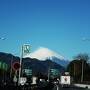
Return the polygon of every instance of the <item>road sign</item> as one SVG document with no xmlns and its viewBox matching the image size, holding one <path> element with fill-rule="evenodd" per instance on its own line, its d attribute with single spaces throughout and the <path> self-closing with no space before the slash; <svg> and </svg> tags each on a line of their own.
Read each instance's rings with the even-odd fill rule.
<svg viewBox="0 0 90 90">
<path fill-rule="evenodd" d="M 31 76 L 32 74 L 32 69 L 24 69 L 23 74 L 24 72 L 27 76 Z"/>
<path fill-rule="evenodd" d="M 70 84 L 70 76 L 61 76 L 61 84 L 71 85 Z"/>
<path fill-rule="evenodd" d="M 27 82 L 27 78 L 26 77 L 22 77 L 19 79 L 19 83 L 22 85 L 23 85 Z"/>
<path fill-rule="evenodd" d="M 32 83 L 30 84 L 34 84 L 32 85 L 37 84 L 36 80 L 37 82 L 37 77 L 32 77 Z"/>
<path fill-rule="evenodd" d="M 13 79 L 14 82 L 17 82 L 17 79 L 16 74 Z"/>
<path fill-rule="evenodd" d="M 0 69 L 2 69 L 7 71 L 8 67 L 8 65 L 6 63 L 2 62 L 0 62 Z"/>
<path fill-rule="evenodd" d="M 58 69 L 50 69 L 50 75 L 54 77 L 59 75 L 59 73 Z"/>
<path fill-rule="evenodd" d="M 29 44 L 25 44 L 24 46 L 23 44 L 23 54 L 26 55 L 30 53 L 30 45 Z"/>
<path fill-rule="evenodd" d="M 20 66 L 20 63 L 18 62 L 14 62 L 12 66 L 15 71 L 18 70 L 19 70 Z"/>
</svg>

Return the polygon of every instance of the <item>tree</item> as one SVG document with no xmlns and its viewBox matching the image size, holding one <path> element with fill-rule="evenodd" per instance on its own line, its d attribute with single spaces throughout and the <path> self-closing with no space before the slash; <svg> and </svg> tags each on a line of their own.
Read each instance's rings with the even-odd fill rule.
<svg viewBox="0 0 90 90">
<path fill-rule="evenodd" d="M 78 81 L 83 82 L 84 80 L 88 80 L 88 78 L 86 77 L 89 77 L 85 75 L 88 75 L 89 71 L 89 64 L 87 63 L 89 59 L 89 55 L 85 53 L 83 54 L 78 54 L 78 55 L 74 57 L 74 61 L 73 59 L 68 66 L 68 71 L 69 71 L 71 76 L 73 77 L 75 81 Z"/>
<path fill-rule="evenodd" d="M 86 69 L 86 64 L 89 59 L 89 55 L 85 53 L 83 54 L 81 53 L 77 55 L 76 58 L 76 59 L 81 61 L 82 65 L 81 63 L 81 82 L 83 82 L 84 77 L 84 73 Z"/>
<path fill-rule="evenodd" d="M 67 69 L 70 73 L 70 76 L 72 76 L 75 82 L 80 81 L 81 71 L 81 61 L 77 60 L 72 60 L 69 64 L 67 68 Z"/>
<path fill-rule="evenodd" d="M 88 54 L 86 53 L 82 53 L 78 54 L 78 55 L 74 57 L 74 59 L 79 60 L 83 60 L 87 62 L 90 58 Z"/>
</svg>

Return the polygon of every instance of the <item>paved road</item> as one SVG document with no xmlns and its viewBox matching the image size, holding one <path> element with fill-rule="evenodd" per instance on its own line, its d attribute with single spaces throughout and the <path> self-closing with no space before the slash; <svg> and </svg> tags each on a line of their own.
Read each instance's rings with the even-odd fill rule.
<svg viewBox="0 0 90 90">
<path fill-rule="evenodd" d="M 53 89 L 54 90 L 90 90 L 90 89 L 86 88 L 82 88 L 73 86 L 67 87 L 61 87 L 61 85 L 57 86 L 56 84 Z"/>
<path fill-rule="evenodd" d="M 10 87 L 4 86 L 5 87 L 0 87 L 0 90 L 8 90 L 6 89 L 13 90 L 90 90 L 90 89 L 85 88 L 81 88 L 73 86 L 69 87 L 61 87 L 61 85 L 54 85 L 54 88 L 51 84 L 49 85 L 44 87 L 36 88 L 38 87 L 34 88 L 25 88 L 27 89 L 23 88 L 14 87 L 8 86 Z"/>
</svg>

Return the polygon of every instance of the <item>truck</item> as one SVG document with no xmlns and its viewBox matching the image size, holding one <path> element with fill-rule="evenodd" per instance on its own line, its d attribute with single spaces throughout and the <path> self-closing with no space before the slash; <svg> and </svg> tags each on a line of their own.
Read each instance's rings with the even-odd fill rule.
<svg viewBox="0 0 90 90">
<path fill-rule="evenodd" d="M 64 87 L 70 86 L 71 82 L 71 77 L 68 75 L 63 75 L 65 76 L 61 76 L 60 81 L 61 86 Z"/>
</svg>

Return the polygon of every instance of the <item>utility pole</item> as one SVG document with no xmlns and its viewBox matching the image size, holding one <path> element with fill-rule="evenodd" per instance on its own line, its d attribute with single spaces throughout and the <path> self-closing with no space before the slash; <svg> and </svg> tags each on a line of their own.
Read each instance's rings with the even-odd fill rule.
<svg viewBox="0 0 90 90">
<path fill-rule="evenodd" d="M 18 85 L 20 84 L 20 80 L 22 73 L 22 62 L 23 56 L 29 54 L 30 52 L 30 45 L 28 44 L 24 44 L 23 46 L 22 44 L 20 55 L 21 53 L 20 58 L 20 63 L 19 74 Z"/>
<path fill-rule="evenodd" d="M 4 85 L 5 81 L 5 72 L 6 71 L 2 70 L 3 75 L 2 79 L 3 77 L 2 82 Z M 0 37 L 0 40 L 5 40 L 7 38 L 3 37 Z"/>
<path fill-rule="evenodd" d="M 21 50 L 20 55 L 21 53 L 20 58 L 20 65 L 19 72 L 18 85 L 20 84 L 20 81 L 22 69 L 22 64 L 23 52 L 23 46 L 21 46 Z"/>
<path fill-rule="evenodd" d="M 83 73 L 84 61 L 82 59 L 82 71 L 81 78 L 81 82 L 83 82 Z"/>
<path fill-rule="evenodd" d="M 83 68 L 84 70 L 84 61 L 82 59 L 82 73 L 81 78 L 81 82 L 83 82 L 83 79 L 84 75 L 83 77 L 84 72 Z M 85 41 L 90 41 L 90 38 L 83 37 L 82 40 Z"/>
<path fill-rule="evenodd" d="M 74 64 L 74 78 L 75 76 L 75 62 Z"/>
<path fill-rule="evenodd" d="M 50 61 L 49 61 L 48 66 L 48 83 L 50 79 L 50 69 L 51 69 L 50 65 Z M 50 60 L 50 58 L 48 58 L 49 60 Z"/>
<path fill-rule="evenodd" d="M 10 69 L 10 80 L 12 77 L 12 66 L 13 58 L 13 54 L 11 57 Z"/>
<path fill-rule="evenodd" d="M 76 66 L 74 61 L 73 65 L 74 63 L 74 78 L 75 80 L 76 72 Z"/>
<path fill-rule="evenodd" d="M 48 69 L 48 81 L 49 83 L 50 75 L 50 66 Z"/>
</svg>

